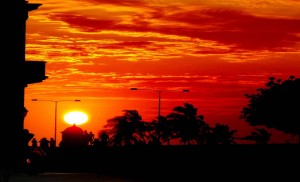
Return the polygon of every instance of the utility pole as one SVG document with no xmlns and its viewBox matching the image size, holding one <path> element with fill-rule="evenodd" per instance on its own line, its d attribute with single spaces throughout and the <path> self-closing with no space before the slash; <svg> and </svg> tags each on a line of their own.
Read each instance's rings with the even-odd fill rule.
<svg viewBox="0 0 300 182">
<path fill-rule="evenodd" d="M 188 92 L 190 91 L 186 89 L 182 90 L 164 90 L 152 89 L 146 88 L 142 89 L 136 88 L 130 88 L 130 90 L 143 90 L 154 91 L 158 93 L 158 117 L 157 115 L 158 121 L 160 121 L 161 115 L 161 92 L 172 92 L 177 91 L 184 92 Z"/>
<path fill-rule="evenodd" d="M 80 100 L 79 99 L 71 100 L 46 100 L 32 99 L 32 101 L 43 101 L 54 102 L 54 139 L 55 143 L 54 144 L 56 148 L 57 144 L 57 114 L 58 106 L 58 102 L 67 102 L 65 101 L 74 102 L 80 102 Z"/>
</svg>

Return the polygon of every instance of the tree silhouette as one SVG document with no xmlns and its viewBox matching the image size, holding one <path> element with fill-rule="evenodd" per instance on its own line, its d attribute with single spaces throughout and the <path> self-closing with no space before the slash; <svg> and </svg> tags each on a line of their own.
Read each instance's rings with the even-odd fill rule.
<svg viewBox="0 0 300 182">
<path fill-rule="evenodd" d="M 212 129 L 204 120 L 204 115 L 197 115 L 198 109 L 191 104 L 185 102 L 183 106 L 178 106 L 174 108 L 170 114 L 165 117 L 161 115 L 159 119 L 148 122 L 143 121 L 137 110 L 123 110 L 125 114 L 107 120 L 107 124 L 103 127 L 107 128 L 105 130 L 110 137 L 108 146 L 129 146 L 146 145 L 159 146 L 165 144 L 170 145 L 172 139 L 179 144 L 188 145 L 215 144 L 235 144 L 234 135 L 238 130 L 231 130 L 228 125 L 216 124 Z"/>
<path fill-rule="evenodd" d="M 271 136 L 271 132 L 270 134 L 266 129 L 262 128 L 256 128 L 255 131 L 252 131 L 251 134 L 241 139 L 248 140 L 256 141 L 254 142 L 257 144 L 267 144 L 269 141 Z"/>
<path fill-rule="evenodd" d="M 227 125 L 223 124 L 219 124 L 217 123 L 214 128 L 211 128 L 211 131 L 209 136 L 208 139 L 207 143 L 210 144 L 235 144 L 236 142 L 234 140 L 234 134 L 238 131 L 236 130 L 230 130 L 230 127 Z"/>
<path fill-rule="evenodd" d="M 107 146 L 109 142 L 109 135 L 104 131 L 102 131 L 99 135 L 99 142 L 101 143 L 98 143 L 102 145 L 100 146 Z"/>
<path fill-rule="evenodd" d="M 205 143 L 206 134 L 209 132 L 209 126 L 204 120 L 204 116 L 202 115 L 197 115 L 197 113 L 198 109 L 193 106 L 194 105 L 188 103 L 184 103 L 184 106 L 178 106 L 174 108 L 172 113 L 167 116 L 168 119 L 171 119 L 172 123 L 173 127 L 174 125 L 175 138 L 179 138 L 181 143 L 190 145 L 193 144 L 200 144 Z"/>
<path fill-rule="evenodd" d="M 117 116 L 111 119 L 107 119 L 107 124 L 103 127 L 107 128 L 107 131 L 111 133 L 112 133 L 112 138 L 111 136 L 110 144 L 114 146 L 126 146 L 137 145 L 141 143 L 145 143 L 147 139 L 145 139 L 145 133 L 147 130 L 145 124 L 146 123 L 142 121 L 142 118 L 136 110 L 123 110 L 124 112 L 123 116 Z"/>
<path fill-rule="evenodd" d="M 172 121 L 163 116 L 160 116 L 160 118 L 149 123 L 150 139 L 151 142 L 157 142 L 161 144 L 163 143 L 167 143 L 167 145 L 170 145 L 170 142 L 174 136 L 172 125 Z"/>
<path fill-rule="evenodd" d="M 268 128 L 273 128 L 286 133 L 290 134 L 294 134 L 298 135 L 299 142 L 300 144 L 300 117 L 299 113 L 300 93 L 300 79 L 293 76 L 290 76 L 287 80 L 283 81 L 280 79 L 275 79 L 274 77 L 270 77 L 268 82 L 265 84 L 266 88 L 257 89 L 257 93 L 253 94 L 248 94 L 244 95 L 249 99 L 248 105 L 242 109 L 241 114 L 241 118 L 246 120 L 251 126 L 265 126 Z"/>
</svg>

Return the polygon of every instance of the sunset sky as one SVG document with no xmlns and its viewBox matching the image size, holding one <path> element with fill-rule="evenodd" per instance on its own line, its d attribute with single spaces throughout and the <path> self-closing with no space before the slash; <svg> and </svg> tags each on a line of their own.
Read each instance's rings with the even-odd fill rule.
<svg viewBox="0 0 300 182">
<path fill-rule="evenodd" d="M 32 99 L 36 99 L 58 101 L 57 126 L 58 136 L 68 125 L 63 120 L 63 115 L 69 111 L 79 110 L 88 114 L 89 118 L 87 124 L 79 125 L 82 129 L 93 132 L 96 136 L 108 119 L 122 115 L 124 109 L 137 109 L 145 121 L 150 121 L 158 116 L 158 92 L 153 90 L 161 90 L 161 115 L 168 115 L 175 106 L 182 106 L 186 102 L 194 105 L 198 110 L 198 115 L 203 114 L 206 120 L 212 127 L 216 123 L 229 124 L 232 129 L 238 129 L 237 136 L 245 136 L 253 130 L 245 121 L 239 119 L 241 109 L 249 102 L 243 94 L 254 93 L 257 88 L 264 86 L 270 76 L 286 79 L 291 75 L 299 77 L 300 73 L 300 1 L 296 0 L 162 0 L 63 0 L 31 0 L 30 3 L 42 3 L 39 9 L 29 13 L 26 37 L 26 60 L 46 61 L 46 74 L 49 78 L 40 83 L 28 85 L 25 89 L 25 106 L 29 111 L 25 121 L 25 126 L 38 140 L 42 137 L 54 137 L 54 102 L 47 101 L 33 102 Z M 272 142 L 285 142 L 286 139 L 282 133 L 273 131 Z M 130 90 L 131 87 L 150 90 Z M 82 102 L 63 101 L 79 99 Z M 188 93 L 181 92 L 182 89 L 189 89 Z"/>
</svg>

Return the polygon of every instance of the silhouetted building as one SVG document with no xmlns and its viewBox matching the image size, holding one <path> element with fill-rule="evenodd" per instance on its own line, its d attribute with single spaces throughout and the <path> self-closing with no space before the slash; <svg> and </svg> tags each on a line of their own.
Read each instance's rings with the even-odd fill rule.
<svg viewBox="0 0 300 182">
<path fill-rule="evenodd" d="M 7 167 L 11 167 L 22 160 L 20 157 L 23 152 L 22 147 L 22 134 L 24 127 L 24 116 L 26 111 L 24 109 L 24 91 L 27 84 L 40 82 L 47 78 L 45 75 L 45 61 L 25 61 L 26 25 L 26 20 L 27 22 L 29 12 L 37 9 L 42 4 L 31 4 L 24 0 L 8 0 L 3 2 L 3 8 L 6 10 L 1 23 L 2 35 L 1 44 L 3 45 L 1 49 L 1 55 L 4 59 L 1 63 L 2 92 L 3 94 L 1 100 L 2 107 L 1 112 L 2 119 L 1 126 L 2 129 L 0 138 L 2 138 L 1 145 L 6 146 L 3 154 L 4 158 L 2 164 Z"/>
<path fill-rule="evenodd" d="M 78 147 L 87 146 L 87 142 L 85 141 L 84 132 L 79 126 L 78 128 L 75 124 L 71 127 L 69 127 L 65 129 L 65 130 L 61 132 L 62 134 L 62 141 L 60 143 L 60 147 Z"/>
</svg>

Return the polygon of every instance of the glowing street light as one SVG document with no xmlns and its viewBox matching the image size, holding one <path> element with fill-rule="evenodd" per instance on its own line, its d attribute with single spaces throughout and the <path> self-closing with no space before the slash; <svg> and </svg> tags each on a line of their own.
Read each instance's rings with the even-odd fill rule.
<svg viewBox="0 0 300 182">
<path fill-rule="evenodd" d="M 55 112 L 54 121 L 54 137 L 55 145 L 56 147 L 57 137 L 56 138 L 57 131 L 57 106 L 58 102 L 68 102 L 66 101 L 73 102 L 79 102 L 81 101 L 77 99 L 73 100 L 46 100 L 32 99 L 32 101 L 44 101 L 53 102 L 55 103 L 54 114 Z"/>
<path fill-rule="evenodd" d="M 179 91 L 184 92 L 188 92 L 190 91 L 186 89 L 180 90 L 166 90 L 150 89 L 145 88 L 147 89 L 132 88 L 129 89 L 132 90 L 145 90 L 154 91 L 158 93 L 158 120 L 160 120 L 160 115 L 161 117 L 160 111 L 161 113 L 160 109 L 161 111 L 161 92 L 166 92 Z"/>
</svg>

